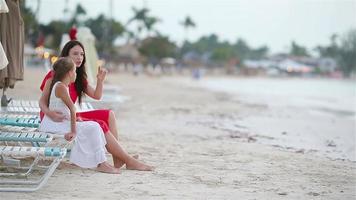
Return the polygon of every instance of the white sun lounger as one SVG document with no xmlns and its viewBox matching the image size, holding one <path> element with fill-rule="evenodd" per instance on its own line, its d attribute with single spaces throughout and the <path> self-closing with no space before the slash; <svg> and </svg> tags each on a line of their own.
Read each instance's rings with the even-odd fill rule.
<svg viewBox="0 0 356 200">
<path fill-rule="evenodd" d="M 8 130 L 4 131 L 0 131 L 0 142 L 4 142 L 6 146 L 7 144 L 8 146 L 8 142 L 17 143 L 18 146 L 22 146 L 22 143 L 30 143 L 35 147 L 47 146 L 48 143 L 52 141 L 55 135 L 48 133 L 43 132 L 25 131 L 15 131 Z"/>
<path fill-rule="evenodd" d="M 1 113 L 8 113 L 27 114 L 38 114 L 40 111 L 39 105 L 38 101 L 34 100 L 11 100 L 7 107 L 1 107 Z M 81 111 L 85 111 L 92 110 L 94 109 L 91 103 L 87 102 L 82 102 L 81 106 L 77 106 L 78 110 Z"/>
<path fill-rule="evenodd" d="M 35 191 L 39 189 L 44 186 L 49 178 L 54 172 L 57 167 L 61 161 L 65 156 L 67 151 L 66 148 L 50 147 L 30 147 L 8 146 L 0 146 L 0 156 L 4 163 L 5 157 L 30 157 L 35 158 L 30 166 L 20 168 L 23 172 L 16 173 L 8 172 L 4 172 L 0 173 L 1 178 L 0 181 L 0 191 L 5 192 L 30 192 Z M 45 170 L 41 176 L 36 178 L 30 178 L 35 167 L 39 166 L 38 163 L 41 159 L 51 159 L 52 163 L 47 166 L 40 166 L 41 168 L 45 168 Z M 6 179 L 2 177 L 11 177 L 11 179 L 8 178 Z M 11 168 L 11 166 L 6 166 L 6 168 Z"/>
<path fill-rule="evenodd" d="M 11 100 L 7 106 L 8 107 L 1 107 L 1 112 L 21 113 L 34 113 L 38 114 L 40 111 L 39 104 L 38 106 L 38 101 L 32 100 L 27 100 L 29 101 L 23 100 Z"/>
<path fill-rule="evenodd" d="M 0 125 L 9 125 L 14 126 L 29 127 L 38 128 L 40 123 L 40 119 L 39 115 L 33 114 L 22 114 L 4 113 L 0 113 Z"/>
</svg>

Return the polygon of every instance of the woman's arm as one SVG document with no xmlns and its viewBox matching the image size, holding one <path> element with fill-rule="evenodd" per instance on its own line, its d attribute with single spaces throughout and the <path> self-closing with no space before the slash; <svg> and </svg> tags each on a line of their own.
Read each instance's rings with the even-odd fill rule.
<svg viewBox="0 0 356 200">
<path fill-rule="evenodd" d="M 103 83 L 105 79 L 107 72 L 106 70 L 100 67 L 98 68 L 97 81 L 96 87 L 95 89 L 88 84 L 86 90 L 84 92 L 89 96 L 94 99 L 99 100 L 101 99 L 103 90 Z"/>
<path fill-rule="evenodd" d="M 65 117 L 62 112 L 56 111 L 51 111 L 48 107 L 48 105 L 47 105 L 50 93 L 50 87 L 52 80 L 52 78 L 51 78 L 47 80 L 43 89 L 39 102 L 39 106 L 42 112 L 56 122 L 60 122 L 64 120 L 65 118 Z"/>
<path fill-rule="evenodd" d="M 76 133 L 76 109 L 69 95 L 68 89 L 63 83 L 59 83 L 56 88 L 55 91 L 55 95 L 62 100 L 69 109 L 70 110 L 70 114 L 71 120 L 70 119 L 71 125 L 71 132 L 65 135 L 66 139 L 70 141 L 71 140 L 75 137 Z"/>
</svg>

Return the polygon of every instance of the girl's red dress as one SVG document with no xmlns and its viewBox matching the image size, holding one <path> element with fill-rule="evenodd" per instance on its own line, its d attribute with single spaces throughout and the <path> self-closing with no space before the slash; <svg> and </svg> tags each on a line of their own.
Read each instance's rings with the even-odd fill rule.
<svg viewBox="0 0 356 200">
<path fill-rule="evenodd" d="M 110 110 L 106 110 L 100 109 L 102 110 L 96 110 L 81 112 L 77 112 L 76 116 L 81 118 L 84 121 L 94 121 L 98 123 L 101 127 L 104 133 L 107 133 L 109 130 L 109 114 Z M 69 93 L 72 101 L 75 103 L 78 97 L 78 95 L 76 91 L 74 83 L 69 84 Z M 54 73 L 54 71 L 49 71 L 43 80 L 41 85 L 40 88 L 42 92 L 45 85 L 47 80 L 53 77 Z M 43 119 L 44 115 L 44 114 L 41 110 L 40 115 L 41 120 Z M 87 81 L 85 84 L 88 85 Z"/>
</svg>

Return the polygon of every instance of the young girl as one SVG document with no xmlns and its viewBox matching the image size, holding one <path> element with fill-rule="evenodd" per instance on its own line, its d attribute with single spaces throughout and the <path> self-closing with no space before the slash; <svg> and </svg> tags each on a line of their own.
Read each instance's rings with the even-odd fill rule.
<svg viewBox="0 0 356 200">
<path fill-rule="evenodd" d="M 106 148 L 105 150 L 106 141 L 102 130 L 99 124 L 93 121 L 76 122 L 76 112 L 75 107 L 69 96 L 68 87 L 69 84 L 75 81 L 76 77 L 76 68 L 74 62 L 69 58 L 60 58 L 53 64 L 54 76 L 50 88 L 50 97 L 48 100 L 47 104 L 50 110 L 61 111 L 65 116 L 66 120 L 59 122 L 55 122 L 45 115 L 40 125 L 40 131 L 49 132 L 60 134 L 64 134 L 65 139 L 69 141 L 74 140 L 75 142 L 71 152 L 70 159 L 71 162 L 83 168 L 95 168 L 99 171 L 109 173 L 119 173 L 119 169 L 112 166 L 106 162 Z"/>
</svg>

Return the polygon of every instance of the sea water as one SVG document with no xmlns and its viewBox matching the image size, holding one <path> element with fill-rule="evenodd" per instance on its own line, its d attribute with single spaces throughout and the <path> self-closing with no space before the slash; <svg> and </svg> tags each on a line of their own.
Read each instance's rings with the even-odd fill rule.
<svg viewBox="0 0 356 200">
<path fill-rule="evenodd" d="M 287 78 L 207 78 L 196 81 L 185 81 L 190 85 L 208 89 L 212 91 L 226 92 L 238 98 L 240 102 L 252 105 L 264 105 L 268 108 L 255 115 L 251 115 L 238 120 L 238 125 L 247 127 L 251 133 L 266 137 L 257 138 L 257 142 L 265 143 L 284 148 L 293 149 L 299 152 L 306 152 L 311 151 L 331 158 L 344 159 L 356 161 L 355 143 L 356 139 L 356 81 L 352 80 L 316 79 Z"/>
</svg>

